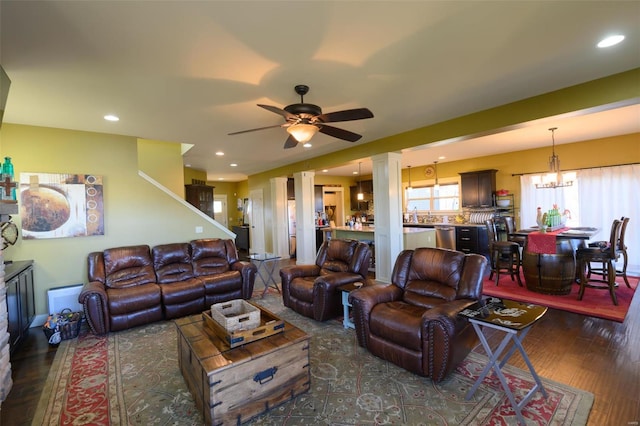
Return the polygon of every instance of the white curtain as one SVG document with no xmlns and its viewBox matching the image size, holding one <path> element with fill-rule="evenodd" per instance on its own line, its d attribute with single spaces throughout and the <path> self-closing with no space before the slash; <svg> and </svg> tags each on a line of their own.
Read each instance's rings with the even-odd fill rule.
<svg viewBox="0 0 640 426">
<path fill-rule="evenodd" d="M 571 210 L 572 220 L 566 223 L 570 226 L 596 226 L 600 231 L 592 240 L 608 240 L 612 221 L 623 216 L 630 218 L 626 231 L 625 238 L 629 256 L 628 274 L 636 276 L 640 275 L 640 164 L 627 165 L 587 169 L 577 171 L 577 178 L 572 187 L 549 189 L 536 189 L 532 181 L 534 176 L 526 175 L 521 177 L 521 228 L 535 225 L 536 209 L 539 205 L 546 212 L 553 204 L 557 204 L 561 210 L 567 209 Z"/>
</svg>

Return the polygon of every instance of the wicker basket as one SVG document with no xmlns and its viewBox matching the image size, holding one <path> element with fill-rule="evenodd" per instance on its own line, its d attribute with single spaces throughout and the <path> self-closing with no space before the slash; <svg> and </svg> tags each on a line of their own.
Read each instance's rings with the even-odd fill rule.
<svg viewBox="0 0 640 426">
<path fill-rule="evenodd" d="M 71 309 L 67 308 L 51 318 L 43 325 L 43 331 L 48 340 L 49 344 L 56 345 L 61 342 L 59 341 L 71 339 L 77 337 L 80 331 L 82 322 L 83 314 L 82 312 L 73 312 Z"/>
<path fill-rule="evenodd" d="M 249 330 L 260 326 L 260 310 L 254 306 L 241 299 L 236 299 L 226 302 L 218 303 L 211 306 L 211 317 L 226 330 L 230 332 L 241 330 Z"/>
</svg>

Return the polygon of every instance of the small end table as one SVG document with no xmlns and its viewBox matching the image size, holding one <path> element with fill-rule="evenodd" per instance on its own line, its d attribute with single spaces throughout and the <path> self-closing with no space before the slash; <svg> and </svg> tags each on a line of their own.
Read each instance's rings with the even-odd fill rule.
<svg viewBox="0 0 640 426">
<path fill-rule="evenodd" d="M 500 298 L 490 297 L 478 302 L 460 312 L 461 316 L 466 317 L 472 325 L 483 346 L 489 358 L 488 362 L 476 381 L 465 397 L 466 401 L 471 398 L 491 369 L 495 372 L 516 414 L 517 419 L 520 424 L 525 425 L 522 409 L 539 389 L 547 399 L 547 393 L 527 355 L 522 342 L 534 323 L 540 319 L 546 312 L 547 308 L 543 306 L 528 304 Z M 534 380 L 535 384 L 520 402 L 516 402 L 515 398 L 501 369 L 515 352 L 516 348 L 520 352 Z M 506 334 L 496 349 L 492 350 L 483 332 L 484 328 L 496 329 Z M 510 342 L 514 343 L 501 360 L 500 357 Z"/>
<path fill-rule="evenodd" d="M 280 292 L 280 290 L 273 276 L 275 268 L 281 258 L 282 257 L 272 253 L 255 253 L 248 256 L 251 262 L 257 265 L 257 274 L 262 280 L 264 285 L 264 289 L 261 296 L 263 299 L 270 286 Z"/>
<path fill-rule="evenodd" d="M 337 287 L 337 291 L 338 290 L 342 292 L 343 318 L 343 327 L 355 329 L 355 326 L 353 322 L 350 318 L 350 309 L 352 306 L 349 302 L 348 298 L 351 291 L 361 288 L 365 284 L 361 282 L 356 282 L 347 284 Z"/>
</svg>

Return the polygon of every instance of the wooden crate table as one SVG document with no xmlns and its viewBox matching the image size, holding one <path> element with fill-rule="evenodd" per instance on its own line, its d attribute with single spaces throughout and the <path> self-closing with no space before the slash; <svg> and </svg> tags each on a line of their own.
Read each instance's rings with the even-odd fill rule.
<svg viewBox="0 0 640 426">
<path fill-rule="evenodd" d="M 309 390 L 310 384 L 309 343 L 310 337 L 303 331 L 284 321 L 284 331 L 243 345 L 232 348 L 206 325 L 202 315 L 193 315 L 176 320 L 178 340 L 178 353 L 180 369 L 188 387 L 195 400 L 197 408 L 201 410 L 206 424 L 214 425 L 241 424 Z M 269 318 L 276 315 L 256 305 Z"/>
</svg>

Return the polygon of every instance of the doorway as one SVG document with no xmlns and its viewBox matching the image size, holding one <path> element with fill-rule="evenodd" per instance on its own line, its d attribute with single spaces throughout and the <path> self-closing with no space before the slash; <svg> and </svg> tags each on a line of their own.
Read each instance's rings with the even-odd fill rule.
<svg viewBox="0 0 640 426">
<path fill-rule="evenodd" d="M 323 187 L 323 207 L 328 221 L 333 221 L 335 226 L 339 226 L 344 225 L 345 221 L 344 206 L 344 187 Z"/>
<path fill-rule="evenodd" d="M 214 199 L 213 203 L 214 213 L 215 220 L 222 224 L 224 227 L 228 228 L 228 220 L 227 195 L 225 194 L 214 195 Z"/>
</svg>

